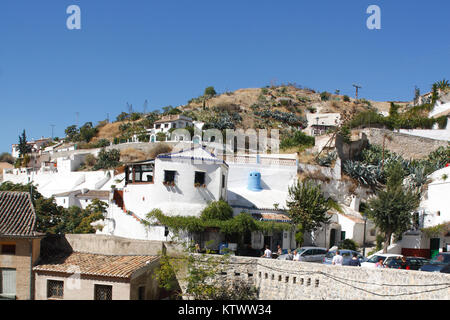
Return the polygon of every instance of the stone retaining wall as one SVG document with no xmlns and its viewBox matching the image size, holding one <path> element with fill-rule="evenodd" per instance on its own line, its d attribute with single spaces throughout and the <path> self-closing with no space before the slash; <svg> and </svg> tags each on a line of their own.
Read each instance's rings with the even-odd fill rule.
<svg viewBox="0 0 450 320">
<path fill-rule="evenodd" d="M 368 139 L 370 144 L 383 145 L 383 139 L 385 140 L 385 145 L 387 150 L 397 153 L 406 159 L 419 159 L 426 158 L 429 154 L 442 146 L 446 147 L 449 143 L 445 141 L 438 140 L 410 135 L 382 129 L 371 128 L 360 130 L 365 133 Z M 385 134 L 388 138 L 384 139 Z"/>
<path fill-rule="evenodd" d="M 238 279 L 248 281 L 256 286 L 260 292 L 259 298 L 263 300 L 361 300 L 404 300 L 437 299 L 450 300 L 450 274 L 390 269 L 370 269 L 358 267 L 323 265 L 319 263 L 312 263 L 271 259 L 243 257 L 231 257 L 230 263 L 225 266 L 223 272 L 218 276 L 229 281 Z"/>
</svg>

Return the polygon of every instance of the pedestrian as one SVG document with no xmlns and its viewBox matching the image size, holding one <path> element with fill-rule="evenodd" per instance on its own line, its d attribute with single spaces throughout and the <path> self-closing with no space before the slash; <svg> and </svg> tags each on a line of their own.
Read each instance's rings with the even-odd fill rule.
<svg viewBox="0 0 450 320">
<path fill-rule="evenodd" d="M 294 250 L 293 261 L 300 261 L 300 253 L 299 255 L 297 250 Z"/>
<path fill-rule="evenodd" d="M 280 245 L 278 245 L 277 248 L 277 255 L 280 256 L 282 255 L 282 249 Z"/>
<path fill-rule="evenodd" d="M 293 260 L 293 256 L 294 257 L 291 251 L 292 250 L 288 250 L 287 257 L 286 255 L 286 260 Z"/>
<path fill-rule="evenodd" d="M 403 255 L 401 258 L 400 265 L 400 269 L 409 270 L 409 265 L 408 267 L 406 259 Z"/>
<path fill-rule="evenodd" d="M 332 260 L 332 265 L 338 265 L 342 266 L 343 264 L 343 258 L 341 254 L 340 256 L 340 252 L 341 251 L 337 250 L 335 255 Z"/>
<path fill-rule="evenodd" d="M 196 253 L 200 253 L 201 249 L 200 251 L 200 247 L 198 243 L 196 243 L 195 246 L 195 251 Z"/>
<path fill-rule="evenodd" d="M 261 257 L 268 258 L 272 258 L 272 251 L 270 250 L 268 245 L 266 245 L 266 251 L 265 249 L 263 256 Z"/>
<path fill-rule="evenodd" d="M 376 268 L 385 268 L 384 263 L 383 265 L 383 260 L 381 257 L 379 260 L 375 265 Z"/>
<path fill-rule="evenodd" d="M 349 265 L 352 266 L 361 266 L 360 259 L 359 261 L 358 257 L 356 253 L 353 253 L 353 257 L 352 258 L 349 262 Z"/>
</svg>

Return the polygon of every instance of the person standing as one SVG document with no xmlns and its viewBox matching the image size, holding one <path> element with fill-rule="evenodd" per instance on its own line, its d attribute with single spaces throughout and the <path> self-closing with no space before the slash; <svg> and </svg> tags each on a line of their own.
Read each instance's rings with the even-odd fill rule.
<svg viewBox="0 0 450 320">
<path fill-rule="evenodd" d="M 341 254 L 340 256 L 340 252 L 341 251 L 337 250 L 335 255 L 332 260 L 332 265 L 338 265 L 342 266 L 343 264 L 343 258 Z"/>
<path fill-rule="evenodd" d="M 261 257 L 268 258 L 272 258 L 272 251 L 270 250 L 268 245 L 266 245 L 266 251 L 265 249 L 263 256 Z"/>
<path fill-rule="evenodd" d="M 408 267 L 406 259 L 403 255 L 401 258 L 400 265 L 400 269 L 409 270 L 409 265 Z"/>
<path fill-rule="evenodd" d="M 297 250 L 294 250 L 293 261 L 300 261 L 300 253 L 299 255 Z"/>
<path fill-rule="evenodd" d="M 278 245 L 277 248 L 277 255 L 280 256 L 282 255 L 282 249 L 280 245 Z"/>
<path fill-rule="evenodd" d="M 356 253 L 353 253 L 353 257 L 352 258 L 349 262 L 349 265 L 352 266 L 361 266 L 360 260 L 358 258 Z"/>
<path fill-rule="evenodd" d="M 293 260 L 293 256 L 294 257 L 291 251 L 292 250 L 288 250 L 288 253 L 286 257 L 286 260 Z"/>
</svg>

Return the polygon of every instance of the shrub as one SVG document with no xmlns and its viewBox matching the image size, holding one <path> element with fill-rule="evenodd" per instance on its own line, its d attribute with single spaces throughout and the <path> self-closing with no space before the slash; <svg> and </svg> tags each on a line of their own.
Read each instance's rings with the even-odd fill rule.
<svg viewBox="0 0 450 320">
<path fill-rule="evenodd" d="M 233 216 L 233 210 L 229 204 L 223 200 L 219 200 L 211 203 L 202 211 L 201 215 L 201 219 L 206 220 L 220 220 L 222 221 L 231 219 Z"/>
<path fill-rule="evenodd" d="M 95 145 L 96 148 L 101 148 L 109 146 L 110 144 L 109 140 L 105 139 L 100 139 Z"/>
<path fill-rule="evenodd" d="M 161 142 L 157 143 L 156 143 L 153 148 L 149 151 L 149 158 L 152 159 L 156 158 L 159 154 L 168 153 L 172 151 L 172 147 L 169 145 L 165 143 Z"/>
<path fill-rule="evenodd" d="M 342 241 L 339 246 L 339 249 L 345 249 L 350 250 L 357 251 L 358 247 L 358 245 L 354 240 L 350 239 L 346 239 Z"/>
<path fill-rule="evenodd" d="M 348 95 L 344 95 L 343 97 L 343 101 L 346 102 L 350 102 L 350 97 Z"/>
<path fill-rule="evenodd" d="M 114 149 L 107 151 L 107 150 L 103 148 L 99 153 L 97 162 L 96 163 L 93 169 L 95 170 L 106 169 L 112 169 L 118 167 L 120 164 L 120 151 L 116 149 Z"/>
<path fill-rule="evenodd" d="M 204 95 L 207 96 L 215 96 L 217 94 L 213 86 L 209 86 L 211 87 L 207 87 L 204 92 Z"/>
<path fill-rule="evenodd" d="M 280 146 L 281 149 L 285 149 L 298 146 L 302 146 L 307 147 L 316 145 L 315 144 L 315 138 L 307 135 L 304 133 L 300 131 L 294 131 L 296 132 L 292 135 L 286 138 L 281 141 Z"/>
<path fill-rule="evenodd" d="M 330 99 L 331 95 L 331 94 L 325 91 L 321 93 L 320 96 L 322 101 L 328 101 Z"/>
<path fill-rule="evenodd" d="M 84 160 L 84 161 L 87 166 L 92 167 L 96 164 L 97 160 L 95 156 L 91 154 L 87 154 Z"/>
</svg>

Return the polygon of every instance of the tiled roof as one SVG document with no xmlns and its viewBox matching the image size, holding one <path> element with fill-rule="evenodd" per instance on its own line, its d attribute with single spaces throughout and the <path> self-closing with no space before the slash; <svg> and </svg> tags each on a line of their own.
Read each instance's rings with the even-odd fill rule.
<svg viewBox="0 0 450 320">
<path fill-rule="evenodd" d="M 39 271 L 56 272 L 72 274 L 78 269 L 81 275 L 103 276 L 107 277 L 130 278 L 135 271 L 158 259 L 158 256 L 138 255 L 132 255 L 128 256 L 122 255 L 104 255 L 76 252 L 74 252 L 69 255 L 61 256 L 52 256 L 42 261 L 32 269 L 35 271 Z"/>
<path fill-rule="evenodd" d="M 262 221 L 270 221 L 279 222 L 290 223 L 291 221 L 291 219 L 287 216 L 283 214 L 275 213 L 252 213 L 252 216 L 256 219 Z"/>
<path fill-rule="evenodd" d="M 38 235 L 35 231 L 36 217 L 30 194 L 26 192 L 9 192 L 5 191 L 0 193 L 0 236 L 34 236 Z"/>
<path fill-rule="evenodd" d="M 77 198 L 90 199 L 109 199 L 109 195 L 110 193 L 109 191 L 95 190 L 89 190 L 89 191 L 84 193 L 80 193 L 76 195 Z"/>
</svg>

